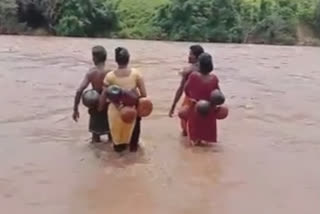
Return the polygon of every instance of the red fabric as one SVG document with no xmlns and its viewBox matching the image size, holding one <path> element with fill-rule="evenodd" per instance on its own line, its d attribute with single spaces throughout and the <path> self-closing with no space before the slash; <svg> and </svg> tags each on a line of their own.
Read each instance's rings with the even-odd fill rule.
<svg viewBox="0 0 320 214">
<path fill-rule="evenodd" d="M 198 114 L 195 109 L 194 103 L 191 107 L 192 108 L 187 122 L 187 129 L 188 137 L 193 141 L 198 141 L 217 142 L 217 127 L 215 107 L 212 108 L 208 115 L 204 117 Z M 185 90 L 186 95 L 192 100 L 196 101 L 201 100 L 208 100 L 209 102 L 210 95 L 212 91 L 219 88 L 219 81 L 217 77 L 213 74 L 208 75 L 204 78 L 200 73 L 192 73 L 189 78 L 188 82 L 186 83 Z"/>
</svg>

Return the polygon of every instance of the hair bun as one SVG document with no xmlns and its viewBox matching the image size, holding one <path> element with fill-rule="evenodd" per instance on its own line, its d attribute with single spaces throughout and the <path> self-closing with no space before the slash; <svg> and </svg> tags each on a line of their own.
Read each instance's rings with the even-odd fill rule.
<svg viewBox="0 0 320 214">
<path fill-rule="evenodd" d="M 120 47 L 119 47 L 118 46 L 115 50 L 116 55 L 117 55 L 124 49 Z"/>
</svg>

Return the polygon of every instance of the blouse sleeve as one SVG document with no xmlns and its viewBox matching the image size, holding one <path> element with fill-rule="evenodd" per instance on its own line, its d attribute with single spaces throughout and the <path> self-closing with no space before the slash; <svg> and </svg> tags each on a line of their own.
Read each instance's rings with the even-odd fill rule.
<svg viewBox="0 0 320 214">
<path fill-rule="evenodd" d="M 219 82 L 219 78 L 216 76 L 215 75 L 216 79 L 216 85 L 217 89 L 221 90 L 220 89 Z"/>
<path fill-rule="evenodd" d="M 108 72 L 110 73 L 107 73 L 105 77 L 103 82 L 105 86 L 106 85 L 112 85 L 112 78 L 113 80 L 112 76 L 112 72 Z"/>
<path fill-rule="evenodd" d="M 142 72 L 141 74 L 140 70 L 136 69 L 134 69 L 134 74 L 136 79 L 136 83 L 137 82 L 143 79 Z"/>
</svg>

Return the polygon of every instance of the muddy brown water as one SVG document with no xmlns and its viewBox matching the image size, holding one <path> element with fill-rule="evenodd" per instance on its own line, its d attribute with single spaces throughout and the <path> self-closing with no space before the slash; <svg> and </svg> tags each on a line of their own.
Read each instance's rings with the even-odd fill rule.
<svg viewBox="0 0 320 214">
<path fill-rule="evenodd" d="M 0 203 L 1 213 L 20 214 L 99 214 L 103 213 L 118 214 L 126 213 L 155 214 L 234 214 L 238 213 L 255 214 L 296 214 L 316 214 L 320 212 L 320 134 L 319 130 L 320 116 L 320 49 L 311 47 L 290 47 L 214 44 L 203 44 L 207 51 L 213 54 L 216 62 L 216 73 L 220 79 L 222 89 L 227 96 L 231 114 L 227 120 L 219 122 L 219 145 L 209 148 L 189 148 L 180 137 L 178 120 L 168 118 L 167 113 L 179 79 L 177 73 L 185 64 L 189 43 L 154 42 L 96 39 L 0 36 L 0 95 L 1 99 L 0 122 Z M 143 150 L 136 154 L 116 155 L 111 149 L 110 144 L 91 146 L 87 129 L 88 115 L 82 106 L 80 123 L 75 124 L 71 119 L 73 96 L 76 88 L 90 65 L 90 48 L 97 44 L 104 45 L 109 52 L 109 67 L 114 68 L 113 49 L 118 46 L 126 46 L 132 53 L 132 66 L 141 69 L 146 79 L 148 92 L 155 105 L 155 111 L 151 117 L 143 120 L 143 131 L 142 136 Z"/>
</svg>

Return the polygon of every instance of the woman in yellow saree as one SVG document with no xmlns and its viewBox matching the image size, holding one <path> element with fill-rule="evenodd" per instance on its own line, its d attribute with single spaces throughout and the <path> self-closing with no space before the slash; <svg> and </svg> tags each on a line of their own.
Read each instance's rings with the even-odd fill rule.
<svg viewBox="0 0 320 214">
<path fill-rule="evenodd" d="M 111 85 L 116 85 L 125 90 L 133 91 L 137 93 L 141 97 L 146 97 L 146 91 L 144 81 L 142 76 L 138 70 L 128 67 L 130 56 L 128 50 L 120 47 L 115 50 L 115 58 L 118 65 L 118 69 L 114 71 L 109 72 L 106 76 L 104 82 L 105 88 Z M 132 123 L 127 123 L 122 120 L 119 108 L 116 104 L 110 103 L 108 110 L 108 117 L 111 135 L 114 144 L 114 148 L 116 152 L 121 152 L 127 149 L 129 144 L 136 144 L 139 142 L 131 142 L 134 141 L 138 141 L 139 137 L 134 135 L 138 135 L 141 133 L 134 133 L 134 131 L 136 126 L 140 127 L 140 118 L 136 118 Z M 102 110 L 106 99 L 106 90 L 103 91 L 105 92 L 101 95 L 100 104 Z"/>
</svg>

